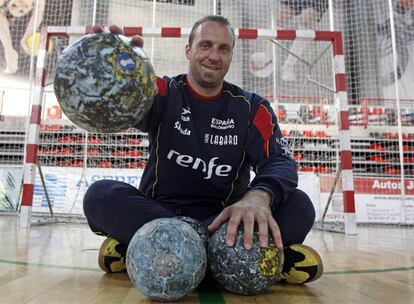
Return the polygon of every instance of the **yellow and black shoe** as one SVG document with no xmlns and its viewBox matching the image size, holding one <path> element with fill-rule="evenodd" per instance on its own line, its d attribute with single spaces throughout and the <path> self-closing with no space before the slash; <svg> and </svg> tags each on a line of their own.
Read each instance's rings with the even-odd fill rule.
<svg viewBox="0 0 414 304">
<path fill-rule="evenodd" d="M 323 271 L 323 266 L 321 258 L 319 254 L 315 250 L 308 246 L 300 244 L 294 244 L 284 248 L 284 263 L 281 276 L 281 280 L 279 282 L 285 283 L 296 284 L 302 284 L 314 281 L 322 275 Z"/>
<path fill-rule="evenodd" d="M 98 261 L 99 266 L 104 272 L 110 273 L 125 272 L 126 268 L 125 259 L 127 246 L 121 244 L 116 240 L 110 237 L 108 237 L 102 244 L 99 252 Z"/>
</svg>

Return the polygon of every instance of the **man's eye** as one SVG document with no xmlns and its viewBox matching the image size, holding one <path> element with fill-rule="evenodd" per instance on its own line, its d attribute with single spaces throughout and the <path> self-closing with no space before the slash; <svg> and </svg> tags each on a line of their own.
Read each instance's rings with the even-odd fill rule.
<svg viewBox="0 0 414 304">
<path fill-rule="evenodd" d="M 221 47 L 221 50 L 226 53 L 230 52 L 229 51 L 229 48 L 227 47 Z"/>
</svg>

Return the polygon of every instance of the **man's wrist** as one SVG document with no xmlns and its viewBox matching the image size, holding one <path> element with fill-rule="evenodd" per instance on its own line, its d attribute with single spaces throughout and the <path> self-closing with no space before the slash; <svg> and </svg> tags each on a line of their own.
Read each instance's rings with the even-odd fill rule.
<svg viewBox="0 0 414 304">
<path fill-rule="evenodd" d="M 267 203 L 270 208 L 272 206 L 273 198 L 273 193 L 268 189 L 264 187 L 254 187 L 249 190 L 249 192 L 254 193 L 261 196 L 263 199 L 263 201 Z"/>
</svg>

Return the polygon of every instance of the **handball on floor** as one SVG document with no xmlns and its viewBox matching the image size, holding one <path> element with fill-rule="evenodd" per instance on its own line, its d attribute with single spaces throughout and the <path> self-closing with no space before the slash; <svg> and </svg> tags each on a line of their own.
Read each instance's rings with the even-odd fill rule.
<svg viewBox="0 0 414 304">
<path fill-rule="evenodd" d="M 176 218 L 160 218 L 152 221 L 141 227 L 134 235 L 128 246 L 126 260 L 127 272 L 134 286 L 144 294 L 152 299 L 162 301 L 174 301 L 184 297 L 190 293 L 197 287 L 204 277 L 207 266 L 207 260 L 205 244 L 196 231 L 188 223 Z"/>
</svg>

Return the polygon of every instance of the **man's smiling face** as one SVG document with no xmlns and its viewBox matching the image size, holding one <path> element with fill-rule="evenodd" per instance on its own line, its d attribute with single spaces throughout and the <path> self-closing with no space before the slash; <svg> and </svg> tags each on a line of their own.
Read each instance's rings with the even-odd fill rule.
<svg viewBox="0 0 414 304">
<path fill-rule="evenodd" d="M 229 28 L 225 25 L 212 21 L 206 21 L 199 26 L 196 32 L 192 45 L 186 45 L 186 57 L 190 63 L 188 76 L 191 84 L 196 90 L 207 91 L 214 91 L 221 89 L 224 78 L 228 71 L 231 62 L 233 51 L 233 38 Z M 202 94 L 207 92 L 198 92 Z"/>
</svg>

